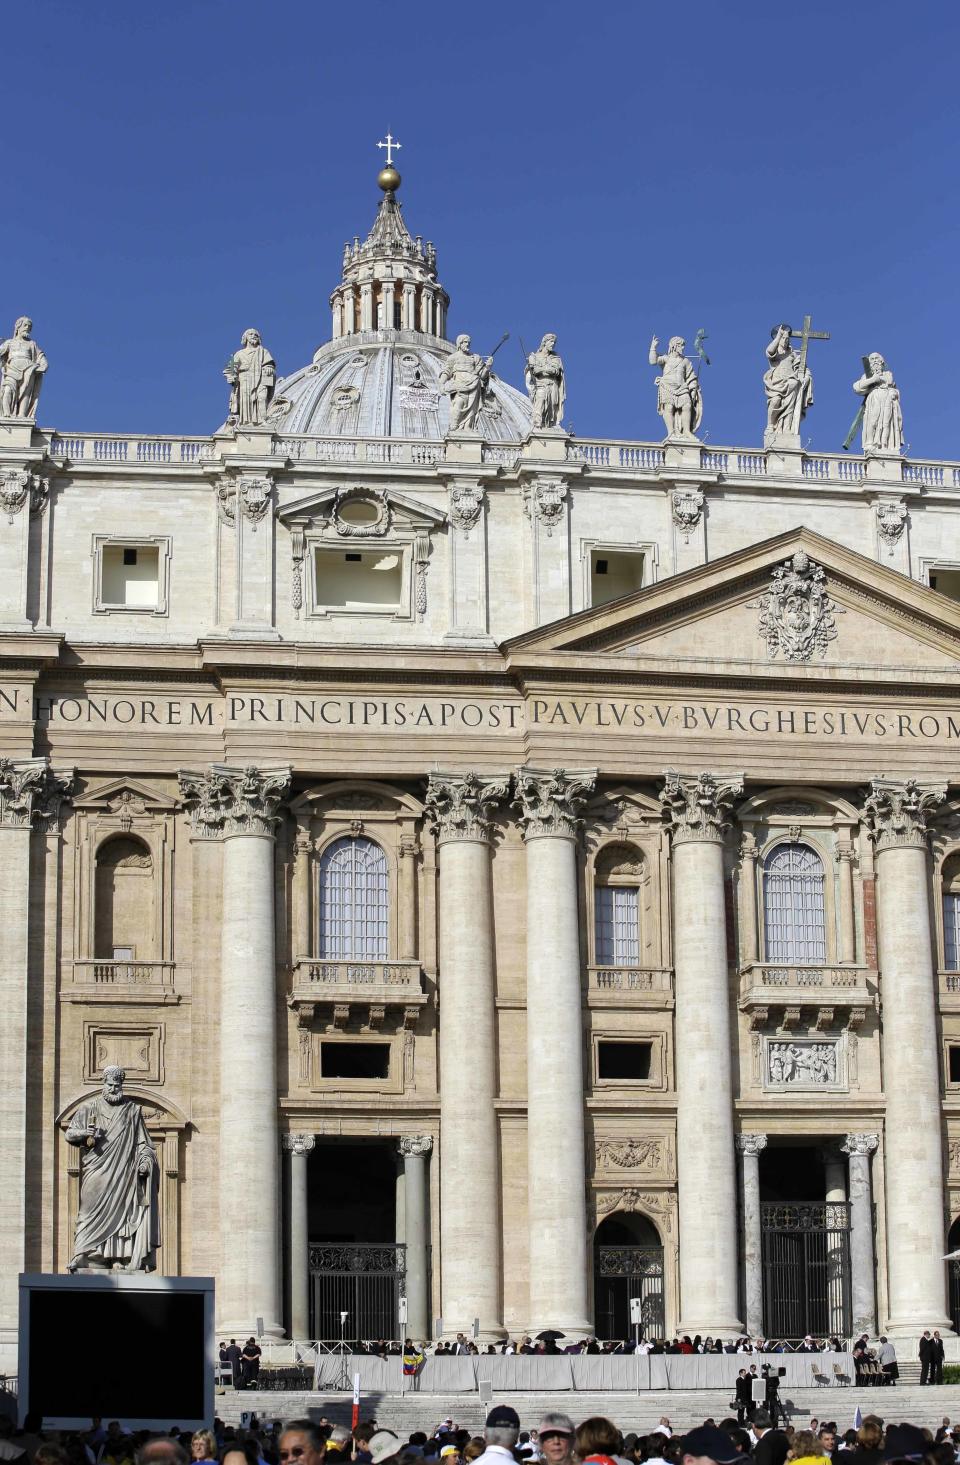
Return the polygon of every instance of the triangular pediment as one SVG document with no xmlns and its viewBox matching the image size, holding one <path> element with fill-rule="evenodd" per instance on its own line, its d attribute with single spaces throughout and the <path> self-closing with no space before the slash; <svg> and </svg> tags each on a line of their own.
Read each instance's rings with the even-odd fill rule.
<svg viewBox="0 0 960 1465">
<path fill-rule="evenodd" d="M 795 677 L 846 675 L 935 679 L 960 676 L 960 605 L 879 563 L 806 529 L 799 528 L 657 583 L 620 600 L 579 613 L 505 643 L 504 652 L 514 666 L 553 660 L 583 664 L 611 656 L 646 670 Z"/>
<path fill-rule="evenodd" d="M 318 489 L 281 507 L 278 513 L 279 519 L 286 524 L 321 526 L 330 524 L 344 537 L 375 538 L 387 532 L 392 523 L 429 531 L 446 524 L 447 514 L 408 496 L 394 491 L 359 485 Z M 368 514 L 360 512 L 362 506 L 369 506 Z"/>
<path fill-rule="evenodd" d="M 125 777 L 118 777 L 91 787 L 82 795 L 77 796 L 72 800 L 75 810 L 98 810 L 117 813 L 127 809 L 132 813 L 153 812 L 170 813 L 178 808 L 178 801 L 138 780 Z"/>
</svg>

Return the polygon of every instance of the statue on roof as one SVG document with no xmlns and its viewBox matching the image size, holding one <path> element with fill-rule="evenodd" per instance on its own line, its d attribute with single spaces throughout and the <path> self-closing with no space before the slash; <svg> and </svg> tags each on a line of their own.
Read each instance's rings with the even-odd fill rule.
<svg viewBox="0 0 960 1465">
<path fill-rule="evenodd" d="M 770 344 L 764 350 L 770 364 L 763 378 L 767 402 L 767 422 L 765 436 L 765 447 L 777 439 L 799 434 L 800 424 L 808 409 L 813 403 L 813 380 L 803 352 L 794 348 L 791 337 L 795 334 L 787 323 L 772 328 Z"/>
<path fill-rule="evenodd" d="M 228 421 L 233 425 L 252 426 L 264 424 L 274 395 L 276 380 L 276 366 L 273 356 L 263 347 L 259 331 L 249 328 L 243 334 L 240 348 L 228 361 L 223 373 L 231 387 Z"/>
<path fill-rule="evenodd" d="M 461 334 L 456 338 L 455 349 L 447 358 L 439 374 L 440 391 L 450 398 L 449 431 L 476 432 L 479 415 L 489 391 L 492 357 L 484 358 L 470 351 L 471 340 L 468 334 Z"/>
<path fill-rule="evenodd" d="M 47 359 L 31 336 L 33 322 L 29 317 L 23 316 L 16 321 L 12 337 L 0 343 L 0 367 L 2 374 L 0 385 L 0 417 L 35 419 L 38 398 L 44 374 L 48 366 Z"/>
<path fill-rule="evenodd" d="M 525 380 L 532 407 L 533 428 L 557 428 L 561 425 L 565 402 L 565 373 L 563 363 L 556 351 L 557 336 L 551 332 L 543 336 L 539 348 L 526 358 Z"/>
<path fill-rule="evenodd" d="M 903 423 L 899 392 L 893 376 L 881 354 L 876 351 L 863 359 L 864 373 L 853 384 L 853 391 L 865 399 L 862 405 L 862 452 L 899 455 L 903 448 Z"/>
<path fill-rule="evenodd" d="M 658 390 L 657 408 L 665 424 L 668 438 L 692 438 L 702 422 L 702 395 L 697 375 L 690 361 L 685 356 L 685 339 L 676 335 L 670 339 L 666 354 L 658 354 L 659 338 L 653 336 L 649 352 L 649 364 L 661 368 L 661 375 L 655 379 Z"/>
</svg>

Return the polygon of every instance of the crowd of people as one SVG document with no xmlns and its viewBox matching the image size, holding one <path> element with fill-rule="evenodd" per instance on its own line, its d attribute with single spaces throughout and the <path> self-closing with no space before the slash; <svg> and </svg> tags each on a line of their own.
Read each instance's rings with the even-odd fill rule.
<svg viewBox="0 0 960 1465">
<path fill-rule="evenodd" d="M 118 1422 L 92 1421 L 89 1430 L 72 1434 L 43 1433 L 39 1419 L 28 1416 L 20 1430 L 0 1417 L 0 1461 L 5 1465 L 401 1465 L 889 1465 L 956 1465 L 960 1458 L 960 1427 L 952 1429 L 946 1417 L 936 1431 L 910 1423 L 886 1423 L 875 1414 L 867 1415 L 857 1428 L 840 1432 L 836 1422 L 813 1419 L 800 1429 L 786 1422 L 781 1429 L 763 1408 L 753 1408 L 751 1417 L 711 1419 L 683 1434 L 675 1434 L 665 1416 L 650 1433 L 622 1432 L 614 1422 L 597 1415 L 577 1425 L 562 1411 L 540 1416 L 536 1428 L 522 1430 L 518 1413 L 508 1405 L 498 1405 L 488 1414 L 482 1436 L 461 1428 L 449 1417 L 431 1433 L 416 1431 L 405 1439 L 371 1419 L 349 1430 L 322 1417 L 263 1425 L 253 1417 L 243 1429 L 216 1423 L 191 1434 L 175 1429 L 166 1435 L 127 1434 Z"/>
<path fill-rule="evenodd" d="M 707 1336 L 644 1337 L 640 1339 L 601 1340 L 593 1336 L 562 1344 L 562 1335 L 547 1331 L 534 1338 L 529 1335 L 505 1339 L 498 1345 L 491 1343 L 481 1346 L 463 1333 L 458 1333 L 454 1339 L 422 1344 L 410 1340 L 377 1340 L 345 1342 L 344 1347 L 348 1352 L 386 1357 L 404 1354 L 414 1349 L 424 1356 L 440 1357 L 458 1355 L 627 1354 L 635 1352 L 660 1355 L 842 1352 L 847 1350 L 847 1343 L 835 1335 L 824 1339 L 815 1339 L 811 1334 L 799 1342 L 744 1336 L 726 1339 Z"/>
</svg>

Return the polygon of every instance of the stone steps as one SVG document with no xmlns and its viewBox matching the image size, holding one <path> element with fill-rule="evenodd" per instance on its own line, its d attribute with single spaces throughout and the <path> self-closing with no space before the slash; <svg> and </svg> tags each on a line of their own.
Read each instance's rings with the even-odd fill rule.
<svg viewBox="0 0 960 1465">
<path fill-rule="evenodd" d="M 497 1394 L 494 1402 L 511 1403 L 518 1411 L 524 1428 L 535 1427 L 541 1413 L 560 1408 L 576 1421 L 595 1414 L 607 1414 L 622 1430 L 649 1431 L 666 1415 L 675 1430 L 685 1430 L 711 1416 L 718 1422 L 730 1414 L 731 1390 L 647 1391 L 640 1393 L 571 1392 Z M 812 1417 L 835 1420 L 841 1431 L 851 1427 L 856 1409 L 898 1422 L 906 1420 L 935 1428 L 945 1415 L 960 1421 L 960 1385 L 945 1385 L 934 1388 L 911 1385 L 892 1387 L 851 1387 L 794 1388 L 783 1399 L 792 1422 L 806 1425 Z M 486 1410 L 475 1394 L 435 1395 L 413 1393 L 406 1395 L 365 1394 L 360 1405 L 360 1419 L 375 1417 L 382 1426 L 392 1428 L 404 1439 L 417 1428 L 432 1433 L 440 1420 L 450 1414 L 461 1427 L 480 1433 Z M 352 1407 L 351 1396 L 299 1392 L 226 1390 L 215 1397 L 215 1412 L 227 1423 L 239 1425 L 241 1411 L 249 1410 L 269 1421 L 322 1413 L 333 1422 L 350 1425 Z"/>
</svg>

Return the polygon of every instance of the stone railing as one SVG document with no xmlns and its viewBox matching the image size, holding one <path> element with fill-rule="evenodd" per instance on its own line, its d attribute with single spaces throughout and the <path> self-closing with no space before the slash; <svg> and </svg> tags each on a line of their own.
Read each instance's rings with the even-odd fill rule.
<svg viewBox="0 0 960 1465">
<path fill-rule="evenodd" d="M 90 1000 L 111 1001 L 122 995 L 124 1000 L 167 1003 L 179 1000 L 174 991 L 175 963 L 170 961 L 123 960 L 117 961 L 92 958 L 74 960 L 72 964 L 72 980 L 65 982 L 62 993 L 65 1000 Z"/>
<path fill-rule="evenodd" d="M 445 461 L 445 443 L 441 441 L 410 440 L 393 438 L 328 438 L 279 436 L 274 439 L 274 453 L 294 461 L 337 462 L 364 462 L 378 464 L 408 464 L 414 466 L 430 466 Z M 518 445 L 514 450 L 514 458 L 520 453 Z"/>
<path fill-rule="evenodd" d="M 843 1025 L 855 1030 L 862 1025 L 868 1012 L 876 1006 L 877 971 L 863 966 L 850 967 L 772 964 L 758 962 L 748 964 L 741 974 L 739 1007 L 750 1016 L 751 1028 L 806 1028 L 815 1012 L 815 1026 L 820 1030 L 831 1030 Z"/>
<path fill-rule="evenodd" d="M 577 462 L 583 462 L 592 466 L 655 470 L 663 466 L 665 459 L 663 446 L 624 441 L 607 441 L 583 439 L 577 439 L 567 443 L 567 460 Z"/>
<path fill-rule="evenodd" d="M 668 993 L 672 991 L 672 978 L 670 970 L 637 966 L 607 966 L 593 965 L 588 967 L 588 987 L 591 992 L 611 994 L 644 993 Z"/>
<path fill-rule="evenodd" d="M 67 462 L 123 463 L 160 465 L 169 464 L 190 464 L 212 456 L 215 450 L 210 438 L 186 438 L 161 436 L 145 437 L 118 435 L 69 434 L 51 433 L 48 438 L 48 449 L 51 459 Z"/>
<path fill-rule="evenodd" d="M 657 471 L 666 465 L 665 446 L 615 440 L 577 439 L 567 443 L 567 459 L 599 468 Z M 768 454 L 760 449 L 699 446 L 700 470 L 730 477 L 766 477 L 768 473 Z M 867 477 L 867 462 L 861 457 L 844 454 L 818 454 L 802 453 L 800 457 L 801 477 L 814 481 L 836 483 L 859 483 Z M 909 486 L 960 488 L 960 464 L 943 461 L 890 459 L 892 480 Z M 695 446 L 685 446 L 685 453 L 690 454 L 684 466 L 695 472 Z"/>
<path fill-rule="evenodd" d="M 367 989 L 372 986 L 396 990 L 398 1000 L 403 1000 L 406 994 L 420 992 L 420 964 L 416 961 L 367 961 L 302 958 L 296 964 L 295 984 L 298 989 L 307 988 L 314 1000 L 322 1000 L 323 989 L 330 989 L 333 994 L 349 988 Z"/>
<path fill-rule="evenodd" d="M 750 973 L 751 985 L 772 987 L 787 986 L 800 988 L 807 987 L 825 987 L 840 988 L 862 986 L 865 973 L 863 969 L 843 967 L 839 968 L 812 966 L 764 966 L 752 966 Z"/>
</svg>

